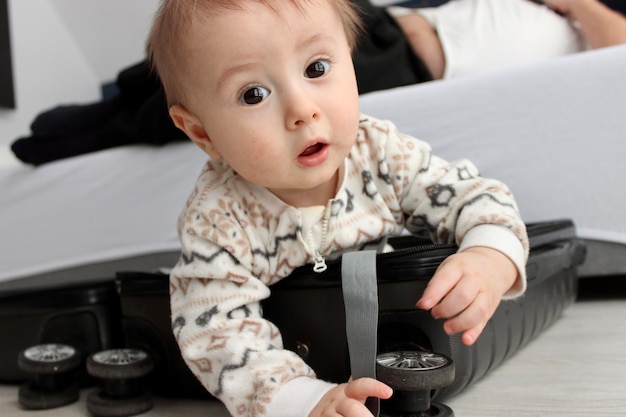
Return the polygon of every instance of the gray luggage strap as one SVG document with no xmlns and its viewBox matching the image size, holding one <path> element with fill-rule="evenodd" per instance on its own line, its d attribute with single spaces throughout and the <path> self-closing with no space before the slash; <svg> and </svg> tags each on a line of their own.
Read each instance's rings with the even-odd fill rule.
<svg viewBox="0 0 626 417">
<path fill-rule="evenodd" d="M 345 307 L 346 331 L 350 361 L 351 373 L 353 379 L 364 377 L 376 378 L 376 360 L 378 316 L 378 289 L 376 273 L 376 250 L 365 250 L 347 253 L 342 256 L 342 288 Z M 380 405 L 380 399 L 369 397 L 365 404 L 375 417 L 379 417 Z"/>
</svg>

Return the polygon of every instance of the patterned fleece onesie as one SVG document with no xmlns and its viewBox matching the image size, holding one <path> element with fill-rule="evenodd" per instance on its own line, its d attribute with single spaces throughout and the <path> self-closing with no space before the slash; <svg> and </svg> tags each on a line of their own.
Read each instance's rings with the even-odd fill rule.
<svg viewBox="0 0 626 417">
<path fill-rule="evenodd" d="M 336 196 L 323 207 L 295 208 L 284 203 L 267 190 L 247 182 L 221 161 L 208 161 L 179 219 L 178 228 L 182 246 L 181 258 L 170 274 L 170 287 L 173 330 L 185 361 L 207 390 L 222 401 L 233 416 L 305 416 L 331 385 L 315 379 L 315 373 L 294 353 L 283 349 L 280 331 L 262 316 L 260 301 L 271 295 L 268 287 L 286 277 L 297 267 L 356 248 L 381 237 L 399 234 L 405 229 L 416 235 L 432 237 L 436 242 L 457 242 L 463 249 L 470 246 L 488 246 L 504 252 L 517 266 L 521 276 L 506 297 L 513 297 L 523 293 L 526 284 L 525 271 L 528 243 L 524 226 L 511 193 L 501 182 L 480 177 L 475 167 L 467 159 L 451 164 L 434 156 L 426 143 L 400 133 L 393 124 L 362 115 L 356 142 L 344 165 Z"/>
</svg>

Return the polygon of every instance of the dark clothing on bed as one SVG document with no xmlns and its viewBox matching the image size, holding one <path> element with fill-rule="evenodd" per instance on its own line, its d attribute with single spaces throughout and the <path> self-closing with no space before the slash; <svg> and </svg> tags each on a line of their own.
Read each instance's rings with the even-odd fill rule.
<svg viewBox="0 0 626 417">
<path fill-rule="evenodd" d="M 169 116 L 166 101 L 159 82 L 145 61 L 119 72 L 116 82 L 118 93 L 114 97 L 98 102 L 86 105 L 60 106 L 42 113 L 35 118 L 31 125 L 32 136 L 18 139 L 10 146 L 16 157 L 27 163 L 39 165 L 59 159 L 119 146 L 142 143 L 158 145 L 179 140 L 187 140 L 187 136 L 175 127 Z"/>
<path fill-rule="evenodd" d="M 416 56 L 403 33 L 394 20 L 383 8 L 372 6 L 368 0 L 353 0 L 361 8 L 361 15 L 364 23 L 365 33 L 361 38 L 353 55 L 358 87 L 361 94 L 373 91 L 414 84 L 432 80 L 432 76 L 420 58 Z"/>
</svg>

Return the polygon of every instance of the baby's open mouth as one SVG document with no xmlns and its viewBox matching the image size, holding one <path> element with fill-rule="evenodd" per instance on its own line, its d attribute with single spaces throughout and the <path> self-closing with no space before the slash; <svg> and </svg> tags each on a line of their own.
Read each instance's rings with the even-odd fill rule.
<svg viewBox="0 0 626 417">
<path fill-rule="evenodd" d="M 317 143 L 305 149 L 299 156 L 302 157 L 306 157 L 314 154 L 322 150 L 325 145 L 322 143 Z"/>
</svg>

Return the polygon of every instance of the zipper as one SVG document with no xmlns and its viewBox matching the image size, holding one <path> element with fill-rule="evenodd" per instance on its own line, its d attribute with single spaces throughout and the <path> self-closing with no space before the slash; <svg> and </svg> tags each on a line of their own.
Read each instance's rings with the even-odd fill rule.
<svg viewBox="0 0 626 417">
<path fill-rule="evenodd" d="M 420 244 L 403 248 L 394 249 L 393 251 L 379 254 L 384 258 L 390 258 L 403 257 L 412 255 L 420 253 L 422 254 L 427 252 L 440 251 L 445 251 L 443 252 L 452 251 L 458 249 L 457 245 L 449 244 L 426 243 Z"/>
<path fill-rule="evenodd" d="M 317 249 L 315 252 L 315 257 L 314 262 L 313 271 L 317 273 L 321 273 L 327 270 L 327 265 L 325 261 L 325 259 Z"/>
<path fill-rule="evenodd" d="M 329 220 L 329 208 L 332 203 L 332 200 L 327 206 L 324 212 L 323 222 L 322 225 L 320 243 L 319 248 L 314 251 L 314 262 L 313 271 L 317 273 L 321 273 L 327 270 L 327 266 L 326 261 L 324 257 L 321 252 L 325 245 L 328 226 Z M 312 238 L 312 229 L 309 236 Z"/>
</svg>

